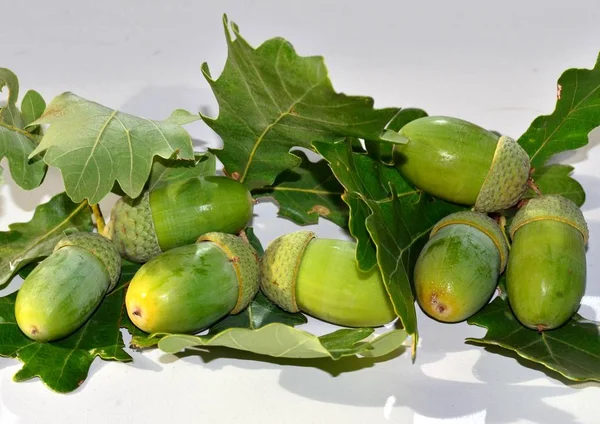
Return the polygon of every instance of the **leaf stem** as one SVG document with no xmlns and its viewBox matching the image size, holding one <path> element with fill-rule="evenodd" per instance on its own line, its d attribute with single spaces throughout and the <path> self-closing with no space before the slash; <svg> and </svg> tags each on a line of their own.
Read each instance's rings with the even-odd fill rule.
<svg viewBox="0 0 600 424">
<path fill-rule="evenodd" d="M 36 143 L 38 142 L 38 138 L 34 135 L 24 130 L 14 126 L 6 123 L 1 120 L 0 121 L 0 127 L 3 127 L 8 129 L 8 130 L 16 132 L 30 139 Z"/>
<path fill-rule="evenodd" d="M 97 229 L 99 234 L 104 235 L 105 227 L 105 221 L 101 210 L 98 203 L 93 205 L 90 205 L 94 218 L 95 217 Z"/>
</svg>

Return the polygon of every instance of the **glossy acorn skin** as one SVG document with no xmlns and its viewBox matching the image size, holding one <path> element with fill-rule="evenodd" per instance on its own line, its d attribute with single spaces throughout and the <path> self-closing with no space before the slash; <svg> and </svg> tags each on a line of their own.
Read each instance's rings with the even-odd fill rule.
<svg viewBox="0 0 600 424">
<path fill-rule="evenodd" d="M 463 205 L 474 205 L 491 166 L 498 141 L 498 136 L 474 124 L 455 118 L 430 116 L 418 119 L 406 124 L 399 133 L 407 139 L 407 144 L 398 144 L 394 146 L 395 161 L 402 174 L 415 186 L 438 198 Z"/>
<path fill-rule="evenodd" d="M 371 327 L 383 325 L 395 319 L 396 315 L 377 267 L 365 273 L 359 270 L 355 259 L 356 243 L 347 241 L 315 238 L 315 234 L 309 231 L 298 231 L 278 237 L 269 244 L 261 260 L 261 289 L 270 300 L 281 308 L 289 312 L 305 312 L 316 318 L 342 326 L 353 327 Z"/>
<path fill-rule="evenodd" d="M 358 269 L 355 259 L 356 244 L 352 242 L 328 239 L 314 239 L 307 245 L 300 263 L 296 283 L 296 301 L 301 311 L 318 318 L 339 325 L 353 327 L 373 327 L 383 325 L 393 320 L 396 316 L 377 267 L 367 272 L 363 272 Z"/>
<path fill-rule="evenodd" d="M 454 224 L 442 228 L 426 243 L 417 260 L 414 272 L 414 282 L 417 300 L 422 309 L 431 317 L 442 322 L 457 322 L 465 320 L 477 312 L 489 301 L 496 287 L 501 269 L 501 258 L 498 248 L 491 238 L 479 229 L 467 224 Z"/>
<path fill-rule="evenodd" d="M 527 327 L 541 331 L 557 328 L 569 320 L 578 309 L 585 290 L 586 271 L 585 243 L 581 232 L 569 224 L 552 220 L 540 220 L 525 224 L 515 232 L 507 269 L 507 293 L 512 310 L 521 323 Z"/>
<path fill-rule="evenodd" d="M 56 251 L 40 263 L 27 277 L 17 295 L 15 306 L 15 315 L 18 326 L 29 338 L 42 342 L 57 340 L 70 335 L 86 322 L 100 304 L 110 286 L 110 276 L 104 263 L 86 249 L 76 246 L 66 246 Z"/>
<path fill-rule="evenodd" d="M 235 234 L 243 230 L 252 217 L 253 209 L 253 201 L 250 193 L 242 184 L 230 178 L 218 176 L 207 176 L 168 184 L 150 192 L 150 205 L 154 227 L 159 245 L 163 252 L 176 247 L 191 244 L 201 235 L 210 232 L 219 232 Z"/>
<path fill-rule="evenodd" d="M 162 332 L 171 333 L 189 333 L 199 331 L 209 326 L 232 311 L 238 299 L 238 282 L 235 269 L 227 254 L 214 243 L 206 242 L 174 248 L 154 258 L 142 266 L 131 281 L 126 294 L 126 306 L 129 318 L 139 328 L 148 333 Z"/>
</svg>

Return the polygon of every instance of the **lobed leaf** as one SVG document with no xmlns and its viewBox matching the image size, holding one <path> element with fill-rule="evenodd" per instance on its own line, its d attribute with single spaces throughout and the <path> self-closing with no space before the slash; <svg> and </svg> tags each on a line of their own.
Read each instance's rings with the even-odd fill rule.
<svg viewBox="0 0 600 424">
<path fill-rule="evenodd" d="M 557 153 L 582 147 L 588 143 L 588 135 L 592 130 L 600 125 L 600 54 L 593 69 L 570 69 L 564 72 L 558 81 L 557 103 L 554 112 L 550 115 L 539 116 L 534 120 L 529 128 L 518 140 L 520 144 L 529 154 L 532 167 L 538 168 L 545 164 L 550 157 Z"/>
<path fill-rule="evenodd" d="M 180 126 L 200 118 L 181 110 L 174 112 L 167 120 L 155 121 L 138 117 L 121 112 L 84 99 L 71 93 L 64 93 L 53 99 L 44 114 L 31 125 L 51 124 L 40 143 L 30 156 L 45 152 L 44 160 L 47 164 L 61 169 L 67 193 L 76 203 L 86 199 L 92 204 L 98 203 L 113 187 L 117 181 L 124 193 L 133 198 L 139 196 L 150 174 L 154 157 L 170 158 L 175 152 L 180 159 L 194 159 L 191 136 Z"/>
<path fill-rule="evenodd" d="M 87 202 L 77 203 L 72 202 L 64 192 L 55 196 L 47 203 L 38 206 L 30 222 L 10 224 L 8 232 L 0 232 L 0 286 L 4 285 L 24 266 L 49 255 L 58 241 L 67 234 L 71 232 L 90 232 L 93 228 L 90 209 Z"/>
<path fill-rule="evenodd" d="M 242 37 L 236 24 L 229 24 L 225 16 L 224 23 L 228 49 L 228 57 L 222 73 L 216 81 L 212 78 L 207 64 L 203 65 L 202 70 L 216 97 L 220 111 L 217 119 L 203 116 L 204 121 L 221 136 L 224 142 L 224 149 L 214 151 L 229 174 L 235 176 L 251 190 L 273 185 L 277 176 L 286 170 L 295 168 L 301 164 L 301 158 L 289 150 L 295 147 L 311 148 L 311 141 L 332 141 L 341 137 L 353 137 L 378 140 L 385 126 L 396 113 L 394 108 L 378 110 L 373 108 L 373 98 L 348 96 L 334 91 L 322 57 L 300 57 L 286 40 L 279 38 L 270 39 L 254 50 Z"/>
</svg>

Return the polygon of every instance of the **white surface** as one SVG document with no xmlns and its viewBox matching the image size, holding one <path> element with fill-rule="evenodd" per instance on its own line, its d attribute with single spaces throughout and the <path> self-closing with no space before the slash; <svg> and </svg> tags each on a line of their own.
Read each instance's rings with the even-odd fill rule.
<svg viewBox="0 0 600 424">
<path fill-rule="evenodd" d="M 215 77 L 221 71 L 226 55 L 221 19 L 222 11 L 240 25 L 243 36 L 254 46 L 272 36 L 285 36 L 302 55 L 324 54 L 336 90 L 375 97 L 377 106 L 419 106 L 431 113 L 460 117 L 518 137 L 537 115 L 553 111 L 556 79 L 567 67 L 592 67 L 600 48 L 600 4 L 596 1 L 415 2 L 385 1 L 267 1 L 257 2 L 143 1 L 107 0 L 91 5 L 63 0 L 22 2 L 1 0 L 1 64 L 19 75 L 23 94 L 30 87 L 38 90 L 48 99 L 66 90 L 133 114 L 162 119 L 177 107 L 217 114 L 216 102 L 198 67 L 207 60 Z M 16 384 L 10 380 L 20 365 L 14 360 L 0 359 L 0 423 L 133 423 L 195 422 L 218 423 L 485 423 L 598 423 L 600 385 L 566 385 L 554 375 L 521 366 L 515 358 L 493 355 L 463 343 L 464 337 L 484 335 L 484 330 L 464 325 L 442 325 L 420 315 L 421 344 L 415 365 L 406 354 L 385 362 L 350 360 L 336 363 L 262 360 L 232 351 L 218 352 L 224 356 L 190 354 L 181 359 L 155 352 L 135 355 L 133 365 L 95 361 L 85 385 L 71 395 L 55 395 L 38 381 Z M 562 158 L 576 167 L 575 175 L 589 194 L 584 210 L 592 231 L 588 257 L 588 292 L 581 313 L 591 318 L 600 318 L 600 270 L 596 262 L 600 255 L 600 148 L 587 148 Z M 51 171 L 42 187 L 26 193 L 10 182 L 0 189 L 0 229 L 4 231 L 10 222 L 29 220 L 36 205 L 62 189 L 59 173 Z M 296 228 L 287 221 L 275 220 L 275 206 L 259 204 L 254 224 L 263 243 Z M 218 146 L 218 138 L 200 122 L 188 127 L 194 137 Z M 323 236 L 342 237 L 341 232 L 326 221 L 315 230 Z"/>
</svg>

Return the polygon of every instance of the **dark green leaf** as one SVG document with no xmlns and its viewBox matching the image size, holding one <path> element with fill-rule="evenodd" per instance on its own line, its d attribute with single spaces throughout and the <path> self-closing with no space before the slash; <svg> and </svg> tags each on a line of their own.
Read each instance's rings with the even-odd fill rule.
<svg viewBox="0 0 600 424">
<path fill-rule="evenodd" d="M 273 197 L 279 205 L 279 215 L 290 219 L 300 225 L 317 224 L 319 215 L 326 218 L 341 227 L 346 227 L 348 220 L 348 210 L 346 205 L 342 200 L 343 188 L 336 179 L 326 161 L 322 160 L 315 163 L 311 162 L 303 152 L 298 151 L 293 153 L 300 157 L 302 161 L 299 167 L 284 171 L 277 177 L 273 186 L 255 189 L 253 192 L 257 198 L 266 197 Z"/>
<path fill-rule="evenodd" d="M 348 225 L 350 233 L 357 241 L 356 254 L 356 258 L 359 268 L 364 271 L 368 271 L 377 265 L 376 247 L 368 232 L 366 225 L 366 219 L 372 213 L 368 206 L 360 196 L 350 193 L 344 193 L 343 199 L 350 209 L 350 215 Z"/>
<path fill-rule="evenodd" d="M 34 121 L 40 118 L 44 112 L 46 108 L 46 104 L 43 98 L 40 94 L 33 90 L 29 90 L 25 95 L 22 100 L 21 105 L 21 112 L 24 125 L 26 126 L 30 124 Z"/>
<path fill-rule="evenodd" d="M 9 70 L 4 68 L 0 68 L 0 91 L 6 86 L 8 90 L 8 98 L 6 106 L 0 108 L 0 159 L 7 157 L 12 177 L 20 187 L 28 190 L 39 186 L 46 172 L 46 165 L 39 159 L 28 160 L 35 148 L 39 137 L 24 130 L 24 120 L 17 106 L 19 88 L 17 76 Z M 0 167 L 0 178 L 2 172 Z"/>
<path fill-rule="evenodd" d="M 54 197 L 48 202 L 37 207 L 32 220 L 27 223 L 19 223 L 11 224 L 8 232 L 0 232 L 0 286 L 6 284 L 19 269 L 31 262 L 49 255 L 58 241 L 67 233 L 76 231 L 83 232 L 88 232 L 92 230 L 91 213 L 87 202 L 74 203 L 63 193 Z"/>
<path fill-rule="evenodd" d="M 393 163 L 393 148 L 394 142 L 398 142 L 407 141 L 404 137 L 399 135 L 398 132 L 408 123 L 414 120 L 427 116 L 427 113 L 423 110 L 415 108 L 408 108 L 404 109 L 401 109 L 388 124 L 382 138 L 391 142 L 384 143 L 371 141 L 366 141 L 367 149 L 370 155 L 375 158 L 379 159 L 385 163 Z"/>
<path fill-rule="evenodd" d="M 23 362 L 23 367 L 14 375 L 14 380 L 18 382 L 38 377 L 52 390 L 63 393 L 71 392 L 79 387 L 87 377 L 89 368 L 95 357 L 99 357 L 105 360 L 128 362 L 133 359 L 123 350 L 124 346 L 120 331 L 122 317 L 127 315 L 124 309 L 124 298 L 125 286 L 139 266 L 124 266 L 120 283 L 105 299 L 89 321 L 73 335 L 59 341 L 48 343 L 41 343 L 30 340 L 18 329 L 13 311 L 17 292 L 0 299 L 0 319 L 3 325 L 0 326 L 0 356 L 15 358 Z"/>
<path fill-rule="evenodd" d="M 215 335 L 230 328 L 240 328 L 257 329 L 274 322 L 292 326 L 304 324 L 308 321 L 302 313 L 289 313 L 279 308 L 275 305 L 260 291 L 257 296 L 245 310 L 238 314 L 228 316 L 211 327 L 208 334 Z"/>
<path fill-rule="evenodd" d="M 580 381 L 591 380 L 600 381 L 600 338 L 599 323 L 587 320 L 577 315 L 566 324 L 557 329 L 540 333 L 522 326 L 514 316 L 506 300 L 501 297 L 496 297 L 489 305 L 468 320 L 469 324 L 487 328 L 487 333 L 482 339 L 470 338 L 466 342 L 482 345 L 495 345 L 515 352 L 520 356 L 533 362 L 541 364 L 571 380 Z"/>
<path fill-rule="evenodd" d="M 96 204 L 110 192 L 116 181 L 127 195 L 133 198 L 139 196 L 149 176 L 154 157 L 170 158 L 176 151 L 181 159 L 193 159 L 194 155 L 190 135 L 180 126 L 200 118 L 185 111 L 177 110 L 167 119 L 162 121 L 154 121 L 123 113 L 84 99 L 71 93 L 63 93 L 52 100 L 42 116 L 31 125 L 51 124 L 40 143 L 30 156 L 44 152 L 44 160 L 47 164 L 60 168 L 63 175 L 66 191 L 76 203 L 86 199 L 92 204 Z"/>
<path fill-rule="evenodd" d="M 229 174 L 236 177 L 250 189 L 273 185 L 275 178 L 285 170 L 295 168 L 300 165 L 301 159 L 289 150 L 294 147 L 310 148 L 312 140 L 331 141 L 343 136 L 351 136 L 364 139 L 378 140 L 383 129 L 396 112 L 394 108 L 379 110 L 373 109 L 373 98 L 348 96 L 334 91 L 322 57 L 299 57 L 288 42 L 280 38 L 270 39 L 255 50 L 240 35 L 238 27 L 234 24 L 230 26 L 225 17 L 224 22 L 228 48 L 228 57 L 223 72 L 217 80 L 213 80 L 205 63 L 202 69 L 216 96 L 220 111 L 217 119 L 203 117 L 206 123 L 221 136 L 224 142 L 224 148 L 215 152 Z"/>
<path fill-rule="evenodd" d="M 537 117 L 526 132 L 517 140 L 530 156 L 532 168 L 540 168 L 553 154 L 582 147 L 588 143 L 588 135 L 592 130 L 600 125 L 600 54 L 595 66 L 591 69 L 570 69 L 564 72 L 558 81 L 558 91 L 556 107 L 551 115 Z"/>
<path fill-rule="evenodd" d="M 430 231 L 438 220 L 447 215 L 460 209 L 460 207 L 437 200 L 415 189 L 404 180 L 396 168 L 390 167 L 364 154 L 353 153 L 349 144 L 345 142 L 339 142 L 334 144 L 317 142 L 313 144 L 330 164 L 334 173 L 349 194 L 363 201 L 368 207 L 370 211 L 365 223 L 370 237 L 376 248 L 376 257 L 387 290 L 395 310 L 408 334 L 414 335 L 413 342 L 413 354 L 417 339 L 417 326 L 413 292 L 411 283 L 414 265 L 420 251 L 427 240 Z M 358 213 L 359 219 L 363 219 L 365 212 L 362 208 Z M 351 223 L 354 217 L 355 210 L 351 208 Z M 365 231 L 360 233 L 364 237 Z"/>
<path fill-rule="evenodd" d="M 574 169 L 572 166 L 568 165 L 553 164 L 536 170 L 532 176 L 537 186 L 543 194 L 559 194 L 571 200 L 581 207 L 585 201 L 585 193 L 582 186 L 576 180 L 569 176 Z M 527 198 L 535 197 L 535 193 L 530 188 L 524 197 Z"/>
<path fill-rule="evenodd" d="M 147 189 L 152 190 L 164 185 L 172 183 L 176 181 L 190 179 L 195 177 L 215 175 L 216 169 L 216 157 L 211 153 L 195 153 L 195 160 L 170 159 L 166 159 L 158 157 L 155 158 L 147 184 Z"/>
<path fill-rule="evenodd" d="M 258 252 L 259 256 L 261 256 L 264 254 L 264 250 L 262 245 L 260 241 L 256 236 L 254 233 L 254 228 L 252 227 L 247 227 L 245 230 L 246 238 L 247 236 L 248 241 L 254 249 Z"/>
</svg>

